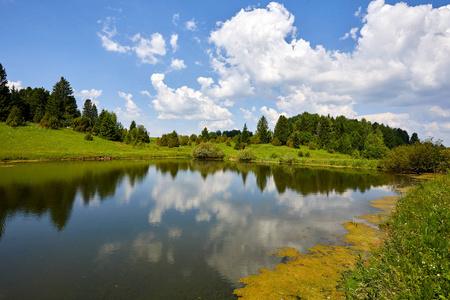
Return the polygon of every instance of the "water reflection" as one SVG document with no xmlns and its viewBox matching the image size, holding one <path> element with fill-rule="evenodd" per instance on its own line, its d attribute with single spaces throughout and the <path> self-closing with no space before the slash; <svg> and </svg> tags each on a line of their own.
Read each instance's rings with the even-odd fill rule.
<svg viewBox="0 0 450 300">
<path fill-rule="evenodd" d="M 33 255 L 28 254 L 29 264 L 43 271 L 40 258 L 52 252 L 50 263 L 56 266 L 66 266 L 66 270 L 51 273 L 40 271 L 32 277 L 38 283 L 41 277 L 48 281 L 27 287 L 30 295 L 38 294 L 38 285 L 49 289 L 48 282 L 57 282 L 61 290 L 75 298 L 91 293 L 94 297 L 125 298 L 143 298 L 151 294 L 154 298 L 177 299 L 181 297 L 233 298 L 232 292 L 238 279 L 256 273 L 260 267 L 271 268 L 279 262 L 277 257 L 266 255 L 281 246 L 292 246 L 304 252 L 318 242 L 329 244 L 339 242 L 332 234 L 344 234 L 341 224 L 355 216 L 368 212 L 367 201 L 390 194 L 393 185 L 404 184 L 406 179 L 382 173 L 351 170 L 303 168 L 284 165 L 241 164 L 233 162 L 155 161 L 122 161 L 118 162 L 82 162 L 26 164 L 0 169 L 0 267 L 10 276 L 0 278 L 0 292 L 25 275 L 20 267 L 27 249 L 33 249 Z M 38 226 L 47 239 L 33 240 L 29 229 L 22 226 L 22 216 L 31 217 L 31 226 Z M 44 224 L 48 219 L 59 234 L 53 236 Z M 95 277 L 90 284 L 79 282 L 87 273 Z M 8 234 L 8 226 L 15 235 Z"/>
</svg>

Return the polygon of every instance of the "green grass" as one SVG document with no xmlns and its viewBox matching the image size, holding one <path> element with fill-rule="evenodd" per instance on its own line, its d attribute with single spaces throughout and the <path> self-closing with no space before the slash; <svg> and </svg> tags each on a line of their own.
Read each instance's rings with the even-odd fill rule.
<svg viewBox="0 0 450 300">
<path fill-rule="evenodd" d="M 54 130 L 42 128 L 37 124 L 29 123 L 24 127 L 12 128 L 0 122 L 0 160 L 4 161 L 19 160 L 50 160 L 73 159 L 85 159 L 101 157 L 124 158 L 160 158 L 164 157 L 183 158 L 190 158 L 194 146 L 181 146 L 177 148 L 159 147 L 156 143 L 156 138 L 151 138 L 150 144 L 147 144 L 143 147 L 137 147 L 123 143 L 107 141 L 97 137 L 91 142 L 84 139 L 85 134 L 65 128 Z M 284 162 L 317 166 L 333 166 L 376 169 L 379 162 L 376 160 L 354 159 L 347 155 L 336 153 L 331 154 L 324 150 L 310 150 L 305 146 L 295 149 L 284 146 L 277 147 L 270 144 L 250 145 L 251 150 L 256 157 L 255 162 L 270 162 L 275 163 Z M 218 147 L 224 151 L 226 159 L 237 159 L 239 151 L 234 149 L 234 144 L 228 146 L 224 143 L 218 143 Z M 303 157 L 298 156 L 299 151 L 303 153 Z M 309 152 L 309 157 L 305 156 Z"/>
<path fill-rule="evenodd" d="M 345 278 L 345 290 L 349 299 L 449 299 L 450 293 L 450 174 L 420 184 L 411 191 L 404 197 L 400 198 L 397 204 L 397 210 L 386 223 L 385 227 L 388 234 L 384 246 L 373 251 L 371 258 L 367 261 L 360 260 L 356 270 Z"/>
</svg>

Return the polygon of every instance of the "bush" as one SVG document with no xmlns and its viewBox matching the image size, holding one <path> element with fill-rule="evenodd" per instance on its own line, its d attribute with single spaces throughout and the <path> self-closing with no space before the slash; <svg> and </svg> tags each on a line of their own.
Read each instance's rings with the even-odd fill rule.
<svg viewBox="0 0 450 300">
<path fill-rule="evenodd" d="M 296 161 L 296 156 L 295 154 L 291 152 L 286 152 L 288 153 L 285 153 L 282 157 L 280 161 L 283 162 L 288 163 L 292 163 Z"/>
<path fill-rule="evenodd" d="M 276 136 L 272 142 L 273 145 L 276 146 L 281 146 L 282 144 Z"/>
<path fill-rule="evenodd" d="M 318 146 L 316 142 L 309 142 L 308 144 L 308 148 L 311 150 L 316 150 Z"/>
<path fill-rule="evenodd" d="M 310 152 L 308 152 L 304 155 L 307 157 L 310 157 Z"/>
<path fill-rule="evenodd" d="M 423 143 L 416 143 L 412 145 L 402 146 L 389 150 L 387 155 L 382 162 L 382 166 L 393 171 L 398 171 L 419 173 L 434 172 L 444 172 L 450 167 L 450 150 L 437 144 L 434 144 L 431 140 Z"/>
<path fill-rule="evenodd" d="M 352 158 L 356 159 L 360 159 L 361 157 L 361 155 L 358 149 L 354 149 L 356 150 L 353 150 L 352 155 L 351 153 Z"/>
<path fill-rule="evenodd" d="M 74 131 L 84 132 L 89 131 L 92 129 L 91 119 L 85 116 L 83 116 L 81 117 L 75 118 L 71 123 L 71 127 L 72 127 Z"/>
<path fill-rule="evenodd" d="M 87 133 L 84 138 L 84 139 L 88 141 L 92 141 L 93 140 L 93 136 L 89 133 Z"/>
<path fill-rule="evenodd" d="M 303 157 L 304 155 L 302 151 L 299 151 L 298 154 L 299 157 Z"/>
<path fill-rule="evenodd" d="M 6 125 L 8 125 L 12 127 L 23 126 L 26 124 L 24 117 L 23 117 L 20 109 L 16 106 L 14 106 L 11 111 L 6 121 Z"/>
<path fill-rule="evenodd" d="M 205 142 L 198 145 L 193 148 L 192 153 L 192 157 L 195 159 L 222 159 L 225 155 L 222 150 L 216 145 L 209 142 Z"/>
<path fill-rule="evenodd" d="M 248 148 L 241 150 L 238 153 L 237 157 L 239 161 L 243 161 L 247 162 L 252 160 L 256 158 L 256 157 L 252 151 Z"/>
</svg>

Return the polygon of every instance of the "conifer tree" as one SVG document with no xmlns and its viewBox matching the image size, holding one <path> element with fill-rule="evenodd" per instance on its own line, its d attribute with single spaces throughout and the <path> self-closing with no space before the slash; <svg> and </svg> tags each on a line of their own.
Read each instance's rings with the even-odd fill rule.
<svg viewBox="0 0 450 300">
<path fill-rule="evenodd" d="M 274 138 L 277 138 L 279 142 L 283 145 L 286 145 L 286 143 L 290 135 L 290 125 L 288 120 L 284 115 L 280 115 L 274 130 Z"/>
<path fill-rule="evenodd" d="M 270 142 L 270 138 L 269 131 L 268 123 L 264 115 L 263 115 L 258 122 L 257 127 L 257 132 L 259 136 L 260 140 L 261 143 L 266 144 Z"/>
</svg>

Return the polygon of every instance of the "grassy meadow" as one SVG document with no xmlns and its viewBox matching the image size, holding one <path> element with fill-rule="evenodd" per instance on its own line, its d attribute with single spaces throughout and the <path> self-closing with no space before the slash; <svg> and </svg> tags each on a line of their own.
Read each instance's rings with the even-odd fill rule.
<svg viewBox="0 0 450 300">
<path fill-rule="evenodd" d="M 84 140 L 85 134 L 66 128 L 55 130 L 42 128 L 37 124 L 30 123 L 26 126 L 13 128 L 4 123 L 0 123 L 0 160 L 4 161 L 25 160 L 64 160 L 93 159 L 101 157 L 110 157 L 116 159 L 136 158 L 140 159 L 163 158 L 190 158 L 193 146 L 182 146 L 174 148 L 163 147 L 156 145 L 156 138 L 151 138 L 151 142 L 142 147 L 134 146 L 119 142 L 114 142 L 95 137 L 93 141 Z M 378 160 L 354 159 L 347 155 L 336 153 L 329 153 L 324 150 L 311 150 L 305 146 L 295 149 L 284 146 L 277 147 L 270 144 L 251 145 L 251 150 L 256 157 L 255 161 L 262 162 L 276 162 L 295 163 L 307 165 L 352 167 L 365 168 L 377 168 Z M 238 150 L 234 150 L 234 143 L 227 147 L 225 143 L 216 144 L 225 152 L 225 160 L 233 160 L 238 158 Z"/>
</svg>

